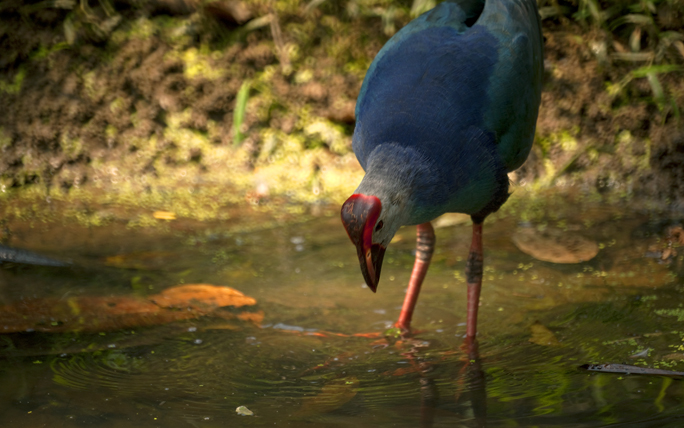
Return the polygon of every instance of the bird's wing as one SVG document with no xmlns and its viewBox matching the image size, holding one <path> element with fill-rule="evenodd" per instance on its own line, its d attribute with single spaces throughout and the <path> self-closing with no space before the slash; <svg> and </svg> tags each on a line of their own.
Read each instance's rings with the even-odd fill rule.
<svg viewBox="0 0 684 428">
<path fill-rule="evenodd" d="M 383 47 L 376 56 L 369 69 L 358 97 L 355 115 L 358 117 L 361 104 L 368 88 L 366 82 L 376 74 L 378 65 L 383 63 L 383 58 L 389 53 L 393 52 L 414 35 L 424 30 L 441 26 L 453 28 L 458 34 L 465 32 L 468 27 L 465 23 L 480 16 L 484 6 L 484 0 L 462 0 L 458 1 L 447 1 L 428 11 L 412 21 L 391 38 Z"/>
<path fill-rule="evenodd" d="M 377 145 L 387 142 L 395 142 L 405 146 L 419 146 L 422 152 L 431 152 L 428 141 L 446 162 L 450 148 L 457 155 L 469 129 L 475 127 L 493 135 L 498 156 L 507 170 L 516 169 L 525 159 L 532 144 L 541 90 L 541 34 L 535 0 L 488 0 L 484 3 L 477 0 L 463 0 L 442 3 L 405 26 L 382 48 L 369 69 L 358 98 L 356 109 L 357 125 L 352 146 L 364 169 L 367 158 Z"/>
<path fill-rule="evenodd" d="M 489 81 L 489 103 L 484 115 L 486 128 L 496 132 L 498 142 L 497 149 L 508 171 L 516 169 L 526 160 L 533 141 L 541 93 L 543 66 L 543 43 L 540 20 L 535 0 L 488 0 L 476 25 L 484 28 L 499 40 L 497 65 Z"/>
</svg>

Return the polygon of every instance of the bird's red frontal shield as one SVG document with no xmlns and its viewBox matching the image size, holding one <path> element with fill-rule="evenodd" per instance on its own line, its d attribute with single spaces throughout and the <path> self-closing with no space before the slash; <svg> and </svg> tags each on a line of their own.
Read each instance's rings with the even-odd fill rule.
<svg viewBox="0 0 684 428">
<path fill-rule="evenodd" d="M 373 243 L 372 238 L 375 225 L 381 211 L 381 203 L 378 197 L 359 194 L 354 194 L 342 205 L 341 216 L 342 222 L 351 240 L 356 247 L 362 273 L 366 283 L 372 291 L 376 291 L 379 280 L 385 249 L 382 245 Z"/>
</svg>

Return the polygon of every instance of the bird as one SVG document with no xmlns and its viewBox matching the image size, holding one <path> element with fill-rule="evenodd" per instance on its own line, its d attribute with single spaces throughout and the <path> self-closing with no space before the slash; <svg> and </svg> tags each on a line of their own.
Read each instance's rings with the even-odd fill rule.
<svg viewBox="0 0 684 428">
<path fill-rule="evenodd" d="M 416 255 L 405 298 L 396 326 L 406 335 L 411 335 L 411 321 L 422 284 L 427 272 L 435 245 L 435 236 L 431 221 L 444 213 L 455 212 L 470 215 L 472 222 L 472 240 L 466 264 L 467 296 L 466 338 L 475 339 L 483 269 L 482 229 L 485 218 L 500 208 L 509 197 L 509 173 L 522 165 L 531 150 L 541 98 L 543 67 L 543 40 L 536 0 L 453 0 L 443 2 L 407 24 L 382 47 L 369 67 L 360 90 L 355 109 L 356 122 L 351 146 L 365 174 L 359 186 L 341 207 L 341 219 L 349 237 L 356 248 L 362 274 L 367 285 L 373 292 L 377 291 L 385 251 L 400 226 L 417 225 Z"/>
</svg>

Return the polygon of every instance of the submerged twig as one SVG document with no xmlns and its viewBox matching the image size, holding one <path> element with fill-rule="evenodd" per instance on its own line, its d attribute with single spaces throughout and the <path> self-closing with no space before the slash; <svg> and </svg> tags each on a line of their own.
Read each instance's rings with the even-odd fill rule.
<svg viewBox="0 0 684 428">
<path fill-rule="evenodd" d="M 6 262 L 36 265 L 61 267 L 68 266 L 70 263 L 57 260 L 26 250 L 14 248 L 2 245 L 0 245 L 0 264 Z"/>
<path fill-rule="evenodd" d="M 663 376 L 681 378 L 679 377 L 684 377 L 684 372 L 680 372 L 667 370 L 644 367 L 622 364 L 586 364 L 579 367 L 582 369 L 604 373 L 634 374 L 635 375 L 646 375 Z"/>
</svg>

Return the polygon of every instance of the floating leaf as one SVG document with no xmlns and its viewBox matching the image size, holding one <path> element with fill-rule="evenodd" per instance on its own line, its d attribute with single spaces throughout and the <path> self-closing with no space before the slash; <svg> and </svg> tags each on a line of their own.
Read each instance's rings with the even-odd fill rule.
<svg viewBox="0 0 684 428">
<path fill-rule="evenodd" d="M 149 300 L 164 308 L 184 308 L 186 307 L 199 308 L 203 310 L 210 310 L 225 306 L 238 307 L 256 304 L 256 300 L 236 290 L 229 287 L 216 286 L 208 284 L 188 284 L 167 289 L 156 295 L 149 296 Z"/>
<path fill-rule="evenodd" d="M 124 269 L 149 270 L 158 270 L 168 266 L 172 259 L 176 259 L 180 257 L 179 253 L 160 251 L 143 251 L 123 254 L 107 257 L 104 262 L 108 266 Z"/>
<path fill-rule="evenodd" d="M 169 220 L 174 220 L 177 218 L 176 217 L 175 213 L 166 211 L 155 211 L 152 215 L 154 219 Z"/>
<path fill-rule="evenodd" d="M 532 335 L 529 342 L 542 346 L 560 346 L 559 342 L 553 333 L 546 327 L 537 321 L 529 327 L 531 328 Z"/>
<path fill-rule="evenodd" d="M 339 408 L 354 398 L 357 393 L 359 382 L 356 377 L 351 376 L 345 378 L 335 379 L 327 383 L 321 390 L 319 394 L 309 397 L 305 397 L 300 408 L 296 413 L 296 416 L 305 416 L 330 412 Z"/>
<path fill-rule="evenodd" d="M 599 248 L 596 242 L 590 240 L 579 235 L 552 228 L 547 228 L 543 231 L 539 231 L 533 228 L 523 228 L 515 232 L 512 238 L 513 242 L 521 251 L 539 260 L 555 263 L 560 263 L 567 264 L 578 263 L 590 260 L 597 255 Z"/>
<path fill-rule="evenodd" d="M 663 359 L 668 360 L 673 360 L 680 361 L 684 360 L 684 354 L 680 353 L 671 353 L 673 354 L 668 354 L 664 356 L 663 355 Z"/>
<path fill-rule="evenodd" d="M 133 297 L 72 297 L 65 299 L 58 299 L 52 298 L 24 300 L 11 305 L 0 307 L 0 332 L 8 333 L 28 331 L 55 332 L 77 331 L 92 332 L 106 331 L 140 326 L 164 324 L 182 318 L 192 318 L 191 312 L 175 315 L 169 311 L 161 311 L 159 307 L 150 301 Z"/>
<path fill-rule="evenodd" d="M 246 322 L 250 322 L 258 325 L 262 323 L 265 315 L 264 315 L 263 311 L 258 311 L 256 312 L 241 312 L 235 315 L 235 318 Z M 222 315 L 224 312 L 217 312 L 216 315 Z"/>
<path fill-rule="evenodd" d="M 227 307 L 236 308 L 255 305 L 255 300 L 231 288 L 204 284 L 177 286 L 166 290 L 159 294 L 142 298 L 127 296 L 111 296 L 107 297 L 83 296 L 60 299 L 52 298 L 23 300 L 14 304 L 0 307 L 0 333 L 9 333 L 29 331 L 37 331 L 54 333 L 72 331 L 95 332 L 108 331 L 165 324 L 176 321 L 192 319 L 210 315 L 222 318 L 232 319 L 236 318 L 245 321 L 261 323 L 264 317 L 263 312 L 230 312 L 218 309 Z"/>
<path fill-rule="evenodd" d="M 240 406 L 236 408 L 236 413 L 241 416 L 252 416 L 255 414 L 245 406 Z"/>
</svg>

